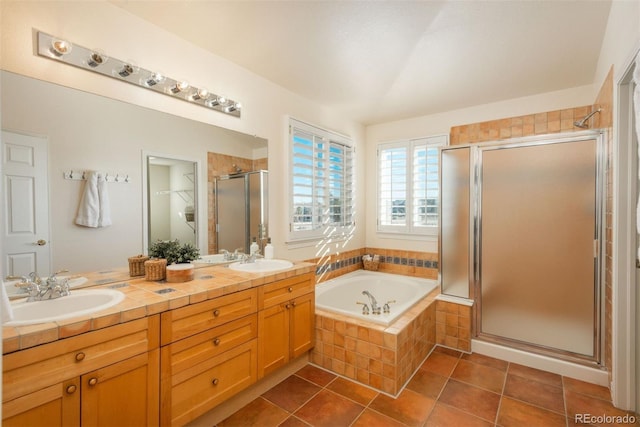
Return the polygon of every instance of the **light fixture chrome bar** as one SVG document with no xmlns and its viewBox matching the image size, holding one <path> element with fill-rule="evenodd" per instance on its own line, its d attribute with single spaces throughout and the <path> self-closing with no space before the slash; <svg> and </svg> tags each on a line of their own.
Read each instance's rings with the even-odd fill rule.
<svg viewBox="0 0 640 427">
<path fill-rule="evenodd" d="M 106 56 L 102 51 L 89 49 L 45 33 L 38 30 L 37 35 L 37 51 L 39 56 L 71 65 L 144 88 L 159 93 L 235 117 L 241 117 L 241 103 L 223 96 L 211 93 L 205 88 L 194 87 L 185 81 L 173 79 L 163 75 L 157 71 L 146 70 L 132 63 Z"/>
</svg>

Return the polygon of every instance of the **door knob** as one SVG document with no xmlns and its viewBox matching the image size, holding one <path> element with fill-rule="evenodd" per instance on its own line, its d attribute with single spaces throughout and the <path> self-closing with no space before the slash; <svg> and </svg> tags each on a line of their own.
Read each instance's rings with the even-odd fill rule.
<svg viewBox="0 0 640 427">
<path fill-rule="evenodd" d="M 36 241 L 35 244 L 39 246 L 43 246 L 47 244 L 47 241 L 43 239 L 40 239 Z"/>
</svg>

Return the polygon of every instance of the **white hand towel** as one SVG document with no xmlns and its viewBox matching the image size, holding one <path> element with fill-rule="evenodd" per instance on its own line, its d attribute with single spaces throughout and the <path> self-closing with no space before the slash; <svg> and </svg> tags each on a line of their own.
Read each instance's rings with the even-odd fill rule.
<svg viewBox="0 0 640 427">
<path fill-rule="evenodd" d="M 78 225 L 95 228 L 100 227 L 105 227 L 111 225 L 109 200 L 106 186 L 107 186 L 106 180 L 102 174 L 91 171 L 87 175 L 84 190 L 80 202 L 75 222 Z"/>
<path fill-rule="evenodd" d="M 106 176 L 99 172 L 98 177 L 98 181 L 97 188 L 98 186 L 99 206 L 99 214 L 98 227 L 107 227 L 111 225 L 110 204 L 108 195 L 107 186 Z"/>
</svg>

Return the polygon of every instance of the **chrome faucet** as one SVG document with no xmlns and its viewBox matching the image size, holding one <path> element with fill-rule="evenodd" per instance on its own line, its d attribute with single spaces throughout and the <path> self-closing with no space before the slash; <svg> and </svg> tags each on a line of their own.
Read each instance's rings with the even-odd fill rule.
<svg viewBox="0 0 640 427">
<path fill-rule="evenodd" d="M 243 254 L 242 256 L 241 263 L 255 263 L 257 258 L 261 258 L 263 257 L 259 252 L 259 250 L 249 255 Z"/>
<path fill-rule="evenodd" d="M 369 292 L 365 290 L 361 292 L 363 293 L 361 294 L 368 296 L 369 300 L 370 300 L 371 310 L 374 315 L 378 315 L 381 313 L 381 309 L 378 305 L 377 301 L 373 295 Z"/>
<path fill-rule="evenodd" d="M 237 260 L 240 256 L 239 250 L 240 251 L 244 249 L 242 248 L 236 248 L 233 253 L 232 253 L 225 249 L 221 249 L 220 253 L 221 252 L 225 261 L 230 261 Z"/>
<path fill-rule="evenodd" d="M 7 276 L 5 280 L 21 280 L 15 286 L 20 288 L 24 288 L 29 295 L 27 302 L 55 299 L 69 295 L 70 291 L 68 281 L 68 277 L 59 282 L 57 276 L 60 273 L 67 272 L 67 270 L 62 270 L 57 272 L 56 272 L 43 283 L 43 281 L 36 272 L 30 273 L 28 277 L 24 276 Z"/>
</svg>

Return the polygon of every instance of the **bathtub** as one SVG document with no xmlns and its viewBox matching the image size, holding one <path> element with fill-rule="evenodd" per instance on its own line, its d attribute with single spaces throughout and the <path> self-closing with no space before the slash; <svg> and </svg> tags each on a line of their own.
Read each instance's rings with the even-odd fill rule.
<svg viewBox="0 0 640 427">
<path fill-rule="evenodd" d="M 352 272 L 322 283 L 316 286 L 316 308 L 387 326 L 438 286 L 437 281 L 428 279 L 362 270 Z M 377 301 L 380 308 L 389 301 L 396 301 L 389 304 L 391 312 L 375 315 L 371 312 L 367 315 L 363 314 L 361 302 L 366 303 L 371 310 L 368 296 L 361 294 L 365 290 L 372 294 Z"/>
</svg>

